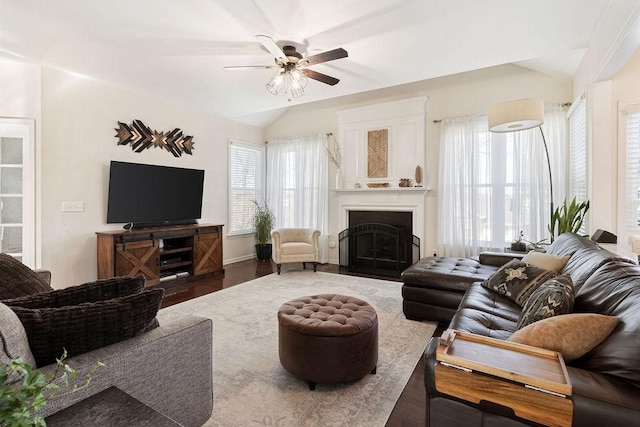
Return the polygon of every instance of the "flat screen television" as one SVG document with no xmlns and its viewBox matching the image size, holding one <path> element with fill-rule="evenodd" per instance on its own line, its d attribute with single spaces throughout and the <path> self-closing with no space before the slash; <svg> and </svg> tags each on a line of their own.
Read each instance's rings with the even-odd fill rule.
<svg viewBox="0 0 640 427">
<path fill-rule="evenodd" d="M 124 228 L 142 228 L 167 225 L 188 224 L 196 223 L 201 216 L 204 179 L 204 170 L 191 169 L 114 161 L 111 161 L 110 166 L 107 223 L 127 223 Z"/>
</svg>

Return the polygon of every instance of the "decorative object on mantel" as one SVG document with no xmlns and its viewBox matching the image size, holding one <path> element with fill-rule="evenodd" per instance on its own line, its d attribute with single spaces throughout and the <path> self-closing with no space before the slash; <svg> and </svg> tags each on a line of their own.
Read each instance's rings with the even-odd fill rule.
<svg viewBox="0 0 640 427">
<path fill-rule="evenodd" d="M 416 184 L 415 187 L 422 187 L 422 169 L 420 165 L 417 165 L 415 171 L 415 180 Z"/>
<path fill-rule="evenodd" d="M 329 161 L 335 165 L 337 169 L 336 174 L 336 184 L 335 188 L 338 189 L 342 188 L 343 179 L 342 178 L 342 174 L 340 169 L 341 157 L 341 152 L 340 145 L 337 139 L 333 137 L 333 133 L 327 133 L 327 142 L 324 146 L 325 152 L 327 156 Z M 333 140 L 333 143 L 330 141 Z"/>
<path fill-rule="evenodd" d="M 367 164 L 367 176 L 370 178 L 383 178 L 388 176 L 388 129 L 381 129 L 379 130 L 372 130 L 368 131 Z"/>
<path fill-rule="evenodd" d="M 389 185 L 388 181 L 383 183 L 367 183 L 367 186 L 370 188 L 387 188 Z"/>
<path fill-rule="evenodd" d="M 401 178 L 399 183 L 399 187 L 410 187 L 410 179 L 406 178 Z"/>
<path fill-rule="evenodd" d="M 177 128 L 166 133 L 153 130 L 153 131 L 140 120 L 136 119 L 129 125 L 118 121 L 119 128 L 115 128 L 117 133 L 115 136 L 118 140 L 118 145 L 125 145 L 130 144 L 132 149 L 139 153 L 151 147 L 165 149 L 176 157 L 180 157 L 183 152 L 191 155 L 194 148 L 193 136 L 183 135 L 182 130 Z"/>
<path fill-rule="evenodd" d="M 361 188 L 361 187 L 360 183 L 356 182 L 354 185 L 354 188 Z"/>
<path fill-rule="evenodd" d="M 341 189 L 343 186 L 343 178 L 342 173 L 340 169 L 337 169 L 336 174 L 336 181 L 335 188 L 337 189 Z"/>
</svg>

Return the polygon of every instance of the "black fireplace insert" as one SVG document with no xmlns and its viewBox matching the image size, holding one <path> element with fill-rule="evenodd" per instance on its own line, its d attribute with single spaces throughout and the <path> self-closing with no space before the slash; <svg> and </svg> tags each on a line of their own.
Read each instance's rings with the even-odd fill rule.
<svg viewBox="0 0 640 427">
<path fill-rule="evenodd" d="M 412 212 L 405 212 L 349 211 L 349 227 L 339 234 L 339 249 L 340 265 L 348 267 L 349 272 L 380 276 L 397 277 L 408 267 L 419 260 L 420 252 L 420 239 L 412 233 Z"/>
</svg>

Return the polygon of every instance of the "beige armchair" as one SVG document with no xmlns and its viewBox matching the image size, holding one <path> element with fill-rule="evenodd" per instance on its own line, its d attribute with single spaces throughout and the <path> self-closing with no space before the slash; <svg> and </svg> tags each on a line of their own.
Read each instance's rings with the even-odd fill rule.
<svg viewBox="0 0 640 427">
<path fill-rule="evenodd" d="M 313 262 L 314 268 L 314 272 L 316 272 L 319 258 L 319 250 L 318 239 L 320 234 L 319 230 L 300 228 L 285 228 L 277 230 L 273 230 L 271 234 L 273 242 L 273 259 L 277 266 L 277 273 L 280 274 L 281 270 L 281 264 L 285 263 L 302 262 L 306 270 L 306 262 Z"/>
</svg>

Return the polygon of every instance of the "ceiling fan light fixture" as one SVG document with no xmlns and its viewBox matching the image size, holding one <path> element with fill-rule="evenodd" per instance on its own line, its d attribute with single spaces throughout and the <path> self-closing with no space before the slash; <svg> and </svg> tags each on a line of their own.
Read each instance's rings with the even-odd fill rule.
<svg viewBox="0 0 640 427">
<path fill-rule="evenodd" d="M 282 87 L 284 82 L 284 78 L 281 72 L 275 76 L 268 82 L 265 84 L 265 88 L 272 94 L 276 96 Z"/>
<path fill-rule="evenodd" d="M 255 35 L 258 40 L 275 58 L 275 66 L 242 66 L 224 67 L 228 69 L 261 68 L 280 68 L 279 74 L 273 77 L 265 84 L 265 88 L 273 95 L 277 95 L 282 88 L 285 88 L 284 92 L 295 98 L 302 97 L 309 78 L 331 86 L 336 85 L 340 80 L 334 77 L 311 70 L 307 69 L 308 66 L 322 63 L 348 57 L 347 51 L 342 48 L 335 49 L 303 58 L 302 54 L 296 50 L 295 46 L 287 44 L 281 48 L 271 37 L 264 35 Z"/>
</svg>

